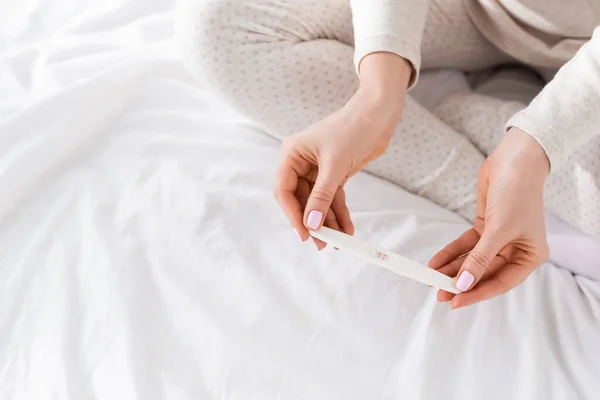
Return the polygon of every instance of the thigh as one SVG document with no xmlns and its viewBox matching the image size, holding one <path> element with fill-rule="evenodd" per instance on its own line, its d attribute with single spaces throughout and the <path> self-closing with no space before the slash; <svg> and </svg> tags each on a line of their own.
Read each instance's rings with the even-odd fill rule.
<svg viewBox="0 0 600 400">
<path fill-rule="evenodd" d="M 358 80 L 353 65 L 353 38 L 352 17 L 348 0 L 203 0 L 179 0 L 176 31 L 183 62 L 199 84 L 217 94 L 236 110 L 249 117 L 269 134 L 280 139 L 309 126 L 342 107 L 356 91 Z"/>
<path fill-rule="evenodd" d="M 462 134 L 467 138 L 486 156 L 490 154 L 504 136 L 506 123 L 510 117 L 524 108 L 525 104 L 518 101 L 509 101 L 474 92 L 463 92 L 449 96 L 432 112 L 439 118 L 453 129 Z"/>
<path fill-rule="evenodd" d="M 580 230 L 596 239 L 600 239 L 600 137 L 594 139 L 579 149 L 556 171 L 552 171 L 548 179 L 545 192 L 545 203 L 550 210 L 562 219 Z"/>
<path fill-rule="evenodd" d="M 422 60 L 422 68 L 453 68 L 468 71 L 484 68 L 504 63 L 514 62 L 514 60 L 491 44 L 477 29 L 473 24 L 464 5 L 464 0 L 431 0 L 428 12 L 421 46 Z"/>
<path fill-rule="evenodd" d="M 366 171 L 392 182 L 415 194 L 426 198 L 458 214 L 469 221 L 473 221 L 475 215 L 478 175 L 479 169 L 485 158 L 483 154 L 462 134 L 453 129 L 423 107 L 409 96 L 406 100 L 402 121 L 398 125 L 386 151 L 383 155 L 365 167 Z"/>
</svg>

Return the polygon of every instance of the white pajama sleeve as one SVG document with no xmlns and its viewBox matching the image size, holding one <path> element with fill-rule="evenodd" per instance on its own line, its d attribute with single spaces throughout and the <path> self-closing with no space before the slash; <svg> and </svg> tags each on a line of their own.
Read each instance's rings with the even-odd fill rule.
<svg viewBox="0 0 600 400">
<path fill-rule="evenodd" d="M 357 71 L 363 58 L 369 54 L 376 52 L 388 52 L 396 54 L 406 59 L 412 64 L 413 70 L 408 88 L 413 87 L 417 80 L 421 61 L 420 48 L 429 0 L 350 0 L 352 10 L 355 44 L 355 52 L 354 61 Z"/>
<path fill-rule="evenodd" d="M 600 134 L 600 26 L 595 31 L 591 40 L 584 45 L 569 62 L 560 69 L 554 78 L 525 109 L 515 114 L 507 123 L 507 128 L 514 127 L 520 128 L 536 139 L 544 149 L 550 161 L 552 170 L 559 167 L 568 156 L 591 139 Z"/>
</svg>

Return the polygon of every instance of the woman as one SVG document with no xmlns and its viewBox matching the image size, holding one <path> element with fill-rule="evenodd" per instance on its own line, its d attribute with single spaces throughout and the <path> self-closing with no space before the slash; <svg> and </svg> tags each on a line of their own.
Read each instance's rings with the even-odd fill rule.
<svg viewBox="0 0 600 400">
<path fill-rule="evenodd" d="M 430 266 L 456 278 L 456 286 L 465 293 L 455 296 L 440 292 L 437 298 L 457 308 L 502 294 L 520 283 L 548 257 L 544 220 L 544 199 L 550 211 L 588 235 L 600 238 L 600 138 L 600 30 L 591 38 L 600 18 L 596 1 L 574 0 L 566 8 L 562 0 L 431 0 L 181 0 L 178 9 L 176 32 L 183 60 L 194 77 L 213 88 L 240 111 L 259 123 L 270 134 L 283 140 L 282 156 L 277 174 L 275 196 L 303 242 L 309 238 L 308 231 L 324 224 L 352 235 L 354 228 L 345 202 L 343 184 L 361 168 L 446 207 L 473 221 L 473 227 L 432 257 Z M 420 68 L 451 68 L 470 71 L 515 61 L 535 67 L 561 68 L 556 76 L 529 105 L 469 92 L 448 96 L 431 114 L 405 93 L 417 82 Z"/>
</svg>

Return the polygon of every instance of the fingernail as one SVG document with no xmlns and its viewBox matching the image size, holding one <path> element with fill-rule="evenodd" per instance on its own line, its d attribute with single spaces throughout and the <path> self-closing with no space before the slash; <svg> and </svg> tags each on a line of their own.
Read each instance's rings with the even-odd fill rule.
<svg viewBox="0 0 600 400">
<path fill-rule="evenodd" d="M 456 288 L 461 291 L 465 291 L 468 290 L 473 283 L 475 279 L 474 275 L 465 269 L 460 275 L 457 280 L 456 284 Z"/>
<path fill-rule="evenodd" d="M 307 220 L 307 225 L 310 229 L 317 230 L 321 222 L 323 215 L 324 214 L 320 211 L 316 210 L 312 210 L 309 214 Z"/>
<path fill-rule="evenodd" d="M 303 242 L 303 240 L 301 236 L 298 231 L 294 228 L 293 230 L 296 235 L 300 240 L 301 241 Z"/>
</svg>

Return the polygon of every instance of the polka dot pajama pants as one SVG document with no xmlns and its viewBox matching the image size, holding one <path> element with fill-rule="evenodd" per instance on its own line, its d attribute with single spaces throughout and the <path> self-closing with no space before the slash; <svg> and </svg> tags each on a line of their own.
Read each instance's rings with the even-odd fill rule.
<svg viewBox="0 0 600 400">
<path fill-rule="evenodd" d="M 280 139 L 302 130 L 341 108 L 357 89 L 358 79 L 353 64 L 353 30 L 349 0 L 179 0 L 176 18 L 176 38 L 184 64 L 201 86 L 213 90 L 239 111 L 253 119 L 270 135 Z M 481 164 L 503 135 L 505 121 L 526 105 L 517 101 L 509 101 L 473 92 L 450 95 L 434 111 L 428 111 L 408 95 L 402 119 L 385 154 L 365 167 L 365 171 L 399 185 L 407 190 L 436 202 L 470 220 L 474 219 L 478 170 Z M 512 61 L 493 46 L 472 25 L 460 0 L 433 0 L 430 6 L 422 44 L 422 68 L 453 68 L 465 71 L 476 70 Z M 552 172 L 546 188 L 546 207 L 565 221 L 591 236 L 600 237 L 600 138 L 585 146 L 558 170 Z"/>
</svg>

